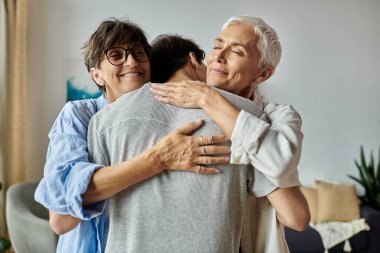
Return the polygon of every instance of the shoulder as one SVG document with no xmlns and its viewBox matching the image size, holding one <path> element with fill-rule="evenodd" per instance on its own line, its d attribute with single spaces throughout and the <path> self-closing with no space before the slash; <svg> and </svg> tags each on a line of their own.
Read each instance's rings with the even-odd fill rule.
<svg viewBox="0 0 380 253">
<path fill-rule="evenodd" d="M 129 115 L 137 114 L 135 115 L 140 116 L 147 110 L 160 105 L 154 98 L 153 93 L 149 89 L 149 82 L 143 86 L 139 88 L 124 94 L 118 98 L 113 102 L 107 105 L 101 110 L 93 117 L 93 121 L 101 119 L 103 121 L 107 119 L 114 121 L 124 118 L 126 113 Z"/>
<path fill-rule="evenodd" d="M 102 96 L 101 97 L 94 99 L 86 99 L 67 102 L 64 106 L 60 113 L 59 117 L 65 120 L 69 120 L 73 118 L 86 118 L 90 117 L 90 118 L 107 104 L 107 103 L 106 99 Z"/>
<path fill-rule="evenodd" d="M 88 99 L 72 101 L 66 103 L 59 114 L 52 129 L 58 128 L 67 129 L 67 127 L 75 128 L 78 132 L 78 129 L 83 128 L 87 129 L 90 119 L 101 109 L 107 104 L 107 100 L 102 96 L 95 99 Z"/>
</svg>

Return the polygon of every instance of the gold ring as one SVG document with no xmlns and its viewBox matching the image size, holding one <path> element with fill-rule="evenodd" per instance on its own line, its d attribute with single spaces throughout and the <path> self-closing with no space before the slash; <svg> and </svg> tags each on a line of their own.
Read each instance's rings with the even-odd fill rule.
<svg viewBox="0 0 380 253">
<path fill-rule="evenodd" d="M 203 156 L 206 156 L 206 153 L 205 146 L 202 146 L 203 154 Z"/>
<path fill-rule="evenodd" d="M 196 173 L 199 173 L 201 168 L 200 164 L 199 166 L 198 164 L 197 167 Z"/>
</svg>

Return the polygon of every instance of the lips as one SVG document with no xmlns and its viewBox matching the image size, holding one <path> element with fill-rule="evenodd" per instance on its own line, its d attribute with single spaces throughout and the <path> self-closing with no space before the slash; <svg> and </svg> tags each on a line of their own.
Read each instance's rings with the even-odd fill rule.
<svg viewBox="0 0 380 253">
<path fill-rule="evenodd" d="M 134 72 L 130 73 L 126 73 L 119 76 L 123 77 L 135 77 L 140 76 L 143 74 L 140 72 Z"/>
<path fill-rule="evenodd" d="M 218 74 L 226 75 L 229 74 L 225 71 L 221 69 L 217 68 L 210 68 L 210 71 Z"/>
<path fill-rule="evenodd" d="M 121 77 L 133 78 L 141 76 L 143 73 L 142 71 L 136 70 L 131 70 L 127 72 L 119 75 Z"/>
</svg>

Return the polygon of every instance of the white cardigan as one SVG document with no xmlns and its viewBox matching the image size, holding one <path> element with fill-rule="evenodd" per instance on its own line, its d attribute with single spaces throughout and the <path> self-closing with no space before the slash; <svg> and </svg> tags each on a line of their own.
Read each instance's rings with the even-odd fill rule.
<svg viewBox="0 0 380 253">
<path fill-rule="evenodd" d="M 251 163 L 255 168 L 267 176 L 268 179 L 278 187 L 288 187 L 300 185 L 297 168 L 300 158 L 303 136 L 301 129 L 302 121 L 299 115 L 291 105 L 278 105 L 271 103 L 266 103 L 259 99 L 255 99 L 255 101 L 264 113 L 262 117 L 258 118 L 242 110 L 239 115 L 232 134 L 231 155 L 231 163 L 238 164 L 247 164 Z M 278 222 L 274 208 L 272 207 L 266 197 L 260 198 L 249 196 L 247 202 L 242 233 L 242 238 L 241 242 L 243 253 L 249 253 L 253 252 L 264 253 L 272 253 L 274 252 L 285 253 L 289 252 L 285 239 L 283 226 Z"/>
</svg>

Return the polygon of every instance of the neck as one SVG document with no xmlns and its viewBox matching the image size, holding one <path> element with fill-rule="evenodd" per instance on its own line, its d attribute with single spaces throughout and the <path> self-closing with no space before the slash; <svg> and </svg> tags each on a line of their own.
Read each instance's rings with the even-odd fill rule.
<svg viewBox="0 0 380 253">
<path fill-rule="evenodd" d="M 168 80 L 168 82 L 180 82 L 186 80 L 190 80 L 194 81 L 198 80 L 198 77 L 195 72 L 193 68 L 190 63 L 187 63 L 185 66 L 175 72 Z"/>
<path fill-rule="evenodd" d="M 180 82 L 186 80 L 196 80 L 190 76 L 192 75 L 187 74 L 185 71 L 179 70 L 173 74 L 168 80 L 167 82 Z"/>
</svg>

